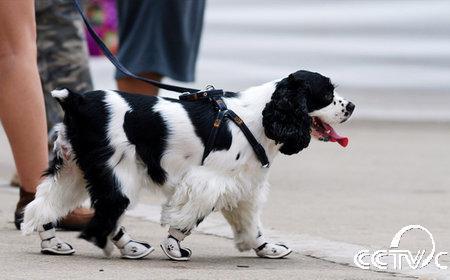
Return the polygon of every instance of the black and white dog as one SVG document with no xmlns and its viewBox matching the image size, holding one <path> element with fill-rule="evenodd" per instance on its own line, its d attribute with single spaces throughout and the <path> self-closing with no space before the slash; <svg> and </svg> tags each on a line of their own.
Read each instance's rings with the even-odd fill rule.
<svg viewBox="0 0 450 280">
<path fill-rule="evenodd" d="M 64 89 L 52 91 L 52 95 L 58 100 L 65 112 L 64 122 L 59 126 L 55 149 L 56 157 L 51 163 L 44 179 L 38 187 L 35 200 L 26 207 L 22 230 L 25 235 L 37 229 L 42 240 L 42 253 L 69 254 L 74 252 L 72 247 L 55 236 L 54 223 L 90 197 L 96 215 L 79 236 L 101 247 L 107 255 L 111 254 L 114 245 L 119 248 L 124 258 L 141 258 L 154 250 L 148 243 L 134 241 L 118 223 L 126 210 L 136 204 L 141 188 L 154 188 L 162 191 L 168 198 L 162 207 L 161 224 L 170 226 L 169 235 L 160 245 L 168 257 L 174 260 L 188 260 L 192 254 L 189 249 L 180 247 L 180 242 L 207 216 L 213 211 L 221 211 L 233 229 L 237 248 L 241 251 L 253 249 L 259 257 L 282 258 L 292 251 L 284 245 L 274 244 L 264 239 L 260 218 L 260 211 L 268 186 L 268 168 L 262 168 L 246 138 L 238 127 L 229 120 L 219 130 L 213 150 L 201 166 L 202 155 L 217 112 L 213 105 L 207 101 L 190 102 L 167 98 L 136 95 L 115 91 L 94 91 L 81 95 Z M 323 140 L 337 141 L 337 135 L 329 124 L 345 122 L 354 111 L 354 105 L 336 94 L 330 79 L 314 72 L 298 71 L 285 78 L 254 87 L 224 98 L 226 105 L 240 116 L 264 148 L 271 163 L 279 152 L 289 155 L 296 154 L 309 145 L 312 135 Z"/>
</svg>

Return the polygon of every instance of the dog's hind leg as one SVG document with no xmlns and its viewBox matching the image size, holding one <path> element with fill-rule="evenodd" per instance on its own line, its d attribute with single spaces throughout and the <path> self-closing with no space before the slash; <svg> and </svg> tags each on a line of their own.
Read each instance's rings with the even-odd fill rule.
<svg viewBox="0 0 450 280">
<path fill-rule="evenodd" d="M 121 175 L 121 164 L 115 166 L 114 171 L 109 167 L 100 167 L 102 170 L 96 170 L 98 167 L 88 171 L 86 175 L 90 185 L 89 190 L 95 213 L 93 218 L 80 235 L 80 237 L 88 241 L 92 242 L 103 250 L 104 254 L 108 257 L 112 252 L 113 248 L 113 244 L 119 249 L 123 258 L 134 259 L 138 259 L 144 257 L 154 250 L 148 243 L 133 240 L 130 235 L 126 233 L 124 228 L 119 226 L 119 222 L 130 203 L 129 197 L 135 197 L 139 187 L 128 184 Z M 135 176 L 133 174 L 127 173 L 126 178 Z"/>
<path fill-rule="evenodd" d="M 34 200 L 26 206 L 24 213 L 24 221 L 21 226 L 22 234 L 30 234 L 40 226 L 49 223 L 55 223 L 59 219 L 65 216 L 71 211 L 82 204 L 88 198 L 88 194 L 86 190 L 84 181 L 79 173 L 79 169 L 75 166 L 70 166 L 64 165 L 58 173 L 47 175 L 38 186 Z"/>
<path fill-rule="evenodd" d="M 88 194 L 85 188 L 86 184 L 81 171 L 73 159 L 74 155 L 71 151 L 70 144 L 62 140 L 63 136 L 61 133 L 55 143 L 55 158 L 50 162 L 50 166 L 43 181 L 39 185 L 34 200 L 25 208 L 24 217 L 24 221 L 21 226 L 21 229 L 24 234 L 30 234 L 36 229 L 39 231 L 42 241 L 41 245 L 43 253 L 64 254 L 74 253 L 71 246 L 59 240 L 55 235 L 55 230 L 53 225 L 59 219 L 65 216 L 71 211 L 82 204 L 88 198 Z"/>
<path fill-rule="evenodd" d="M 108 241 L 108 236 L 110 236 L 116 228 L 118 221 L 125 211 L 129 204 L 129 200 L 126 196 L 122 194 L 120 185 L 109 167 L 95 167 L 85 172 L 88 183 L 88 189 L 91 197 L 92 207 L 94 208 L 95 212 L 94 216 L 81 233 L 79 237 L 93 243 L 100 248 L 104 249 Z"/>
</svg>

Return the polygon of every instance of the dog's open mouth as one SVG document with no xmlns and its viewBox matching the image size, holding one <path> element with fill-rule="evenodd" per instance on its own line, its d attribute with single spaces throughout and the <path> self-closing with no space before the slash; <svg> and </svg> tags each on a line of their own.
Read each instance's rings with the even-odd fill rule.
<svg viewBox="0 0 450 280">
<path fill-rule="evenodd" d="M 340 136 L 340 135 L 336 133 L 334 129 L 328 124 L 324 122 L 319 118 L 317 117 L 313 117 L 312 120 L 312 135 L 322 141 L 326 141 L 335 142 L 339 143 L 342 147 L 346 147 L 347 146 L 349 141 L 347 137 Z"/>
</svg>

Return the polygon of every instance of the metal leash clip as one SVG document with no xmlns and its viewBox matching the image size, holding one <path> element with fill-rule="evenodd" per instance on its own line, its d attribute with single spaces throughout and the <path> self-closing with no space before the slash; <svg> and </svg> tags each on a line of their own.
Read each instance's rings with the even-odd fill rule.
<svg viewBox="0 0 450 280">
<path fill-rule="evenodd" d="M 205 87 L 205 91 L 208 91 L 215 90 L 215 87 L 212 85 L 208 85 Z"/>
<path fill-rule="evenodd" d="M 218 95 L 223 96 L 223 90 L 217 90 L 211 85 L 206 85 L 205 90 L 194 92 L 185 92 L 178 96 L 180 100 L 191 101 L 196 101 L 202 99 L 211 98 Z"/>
</svg>

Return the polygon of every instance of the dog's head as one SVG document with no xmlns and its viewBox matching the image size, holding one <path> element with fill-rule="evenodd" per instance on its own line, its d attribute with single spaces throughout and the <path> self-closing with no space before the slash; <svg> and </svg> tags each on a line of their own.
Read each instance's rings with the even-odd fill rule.
<svg viewBox="0 0 450 280">
<path fill-rule="evenodd" d="M 355 105 L 341 97 L 334 90 L 335 88 L 330 79 L 317 73 L 302 70 L 292 74 L 278 82 L 275 90 L 271 97 L 271 101 L 267 103 L 263 111 L 263 124 L 266 136 L 278 143 L 283 144 L 280 148 L 280 152 L 289 155 L 297 153 L 308 146 L 312 135 L 321 140 L 340 141 L 339 137 L 330 124 L 342 123 L 348 119 L 354 111 Z"/>
</svg>

